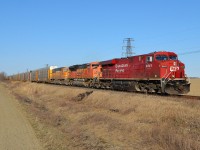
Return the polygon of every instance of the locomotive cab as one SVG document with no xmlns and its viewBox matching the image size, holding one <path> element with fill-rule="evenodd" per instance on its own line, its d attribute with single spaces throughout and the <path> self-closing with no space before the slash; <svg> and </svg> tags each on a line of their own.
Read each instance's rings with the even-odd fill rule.
<svg viewBox="0 0 200 150">
<path fill-rule="evenodd" d="M 190 88 L 190 84 L 187 80 L 187 78 L 185 74 L 185 66 L 182 62 L 178 60 L 177 54 L 176 54 L 172 52 L 167 52 L 164 51 L 160 52 L 155 52 L 154 55 L 155 59 L 155 63 L 158 63 L 159 69 L 159 75 L 161 79 L 161 91 L 162 93 L 175 94 L 183 94 L 188 93 Z"/>
<path fill-rule="evenodd" d="M 160 78 L 172 78 L 170 79 L 184 78 L 185 76 L 184 68 L 184 64 L 179 61 L 177 55 L 175 53 L 171 52 L 159 52 L 155 53 L 155 61 L 158 65 L 160 69 L 159 68 L 160 72 L 160 75 L 159 73 Z"/>
</svg>

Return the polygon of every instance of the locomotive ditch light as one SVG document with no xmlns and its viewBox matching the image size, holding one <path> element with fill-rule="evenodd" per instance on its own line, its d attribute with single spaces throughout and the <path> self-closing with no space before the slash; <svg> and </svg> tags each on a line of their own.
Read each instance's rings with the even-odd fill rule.
<svg viewBox="0 0 200 150">
<path fill-rule="evenodd" d="M 173 81 L 175 79 L 175 75 L 172 75 L 171 78 Z"/>
</svg>

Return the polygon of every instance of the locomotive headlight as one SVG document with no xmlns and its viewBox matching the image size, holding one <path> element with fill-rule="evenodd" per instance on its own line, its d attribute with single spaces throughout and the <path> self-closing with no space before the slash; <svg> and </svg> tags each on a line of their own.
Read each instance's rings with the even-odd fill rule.
<svg viewBox="0 0 200 150">
<path fill-rule="evenodd" d="M 178 63 L 174 62 L 174 66 L 178 65 L 176 64 Z"/>
</svg>

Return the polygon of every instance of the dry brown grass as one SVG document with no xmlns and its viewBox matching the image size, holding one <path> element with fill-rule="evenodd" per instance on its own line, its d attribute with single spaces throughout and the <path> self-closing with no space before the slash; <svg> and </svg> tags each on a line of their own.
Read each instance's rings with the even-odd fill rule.
<svg viewBox="0 0 200 150">
<path fill-rule="evenodd" d="M 193 79 L 189 80 L 191 81 L 191 88 L 189 94 L 188 92 L 189 95 L 200 96 L 200 79 L 196 78 L 198 79 Z"/>
<path fill-rule="evenodd" d="M 195 150 L 200 149 L 200 102 L 192 100 L 176 100 L 172 98 L 144 95 L 140 95 L 132 93 L 127 93 L 110 91 L 96 90 L 80 88 L 55 86 L 42 84 L 13 82 L 9 84 L 9 87 L 18 98 L 22 104 L 26 106 L 27 110 L 31 115 L 33 119 L 32 122 L 36 130 L 46 149 L 103 149 L 122 150 L 133 149 L 162 150 L 166 149 L 175 150 Z"/>
</svg>

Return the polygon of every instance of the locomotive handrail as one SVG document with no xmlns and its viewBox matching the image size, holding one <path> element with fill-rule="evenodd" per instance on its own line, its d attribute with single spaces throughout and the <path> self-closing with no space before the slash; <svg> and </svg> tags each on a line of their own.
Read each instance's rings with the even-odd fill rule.
<svg viewBox="0 0 200 150">
<path fill-rule="evenodd" d="M 168 72 L 170 73 L 165 77 L 165 81 L 166 80 L 173 71 Z"/>
<path fill-rule="evenodd" d="M 173 71 L 171 71 L 167 74 L 167 69 L 166 69 L 166 72 L 165 75 L 162 77 L 162 80 L 161 80 L 161 91 L 163 93 L 165 92 L 165 89 L 164 88 L 165 88 L 165 86 L 168 81 L 167 81 L 167 78 Z M 167 76 L 166 76 L 167 75 Z M 166 82 L 167 81 L 167 82 Z"/>
<path fill-rule="evenodd" d="M 162 78 L 163 80 L 163 77 L 165 82 L 166 80 L 173 71 L 170 71 L 167 75 L 167 70 L 166 68 L 166 72 L 165 74 Z"/>
</svg>

